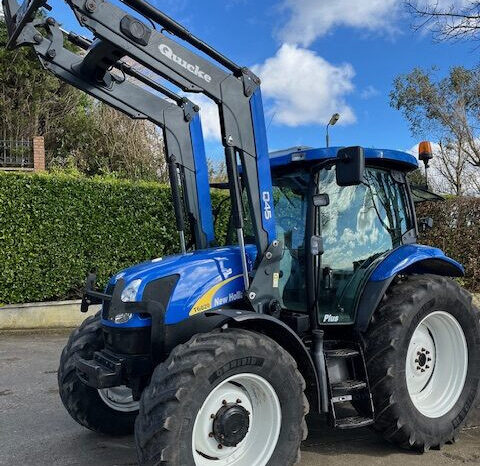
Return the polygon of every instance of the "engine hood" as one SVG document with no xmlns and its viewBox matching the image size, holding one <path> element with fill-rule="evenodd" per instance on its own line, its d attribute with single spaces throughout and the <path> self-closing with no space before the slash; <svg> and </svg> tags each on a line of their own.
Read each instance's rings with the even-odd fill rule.
<svg viewBox="0 0 480 466">
<path fill-rule="evenodd" d="M 242 298 L 245 289 L 243 280 L 240 250 L 237 246 L 230 246 L 197 251 L 185 254 L 156 259 L 133 266 L 118 273 L 110 280 L 108 287 L 112 289 L 118 280 L 123 279 L 126 287 L 135 280 L 141 280 L 136 297 L 136 301 L 141 301 L 143 293 L 147 285 L 153 281 L 173 275 L 178 275 L 178 280 L 168 303 L 165 319 L 165 324 L 175 324 L 193 315 L 224 305 Z M 119 325 L 107 320 L 102 320 L 105 325 L 120 327 L 137 327 L 150 325 L 150 319 L 135 315 L 128 323 Z M 257 252 L 255 245 L 247 245 L 247 263 L 250 271 L 256 258 Z"/>
</svg>

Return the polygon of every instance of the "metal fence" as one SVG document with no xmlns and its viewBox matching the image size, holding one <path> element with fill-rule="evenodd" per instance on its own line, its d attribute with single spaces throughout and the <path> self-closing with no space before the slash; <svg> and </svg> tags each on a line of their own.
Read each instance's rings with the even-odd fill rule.
<svg viewBox="0 0 480 466">
<path fill-rule="evenodd" d="M 31 140 L 0 140 L 0 169 L 33 169 L 34 167 L 33 149 Z"/>
</svg>

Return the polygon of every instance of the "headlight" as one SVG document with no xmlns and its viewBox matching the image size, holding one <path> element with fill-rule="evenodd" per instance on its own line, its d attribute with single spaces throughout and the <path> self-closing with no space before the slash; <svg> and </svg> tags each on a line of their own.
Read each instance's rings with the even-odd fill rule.
<svg viewBox="0 0 480 466">
<path fill-rule="evenodd" d="M 141 279 L 136 279 L 138 280 L 134 280 L 127 286 L 126 286 L 122 292 L 121 297 L 122 302 L 135 302 L 136 300 L 136 296 L 138 292 L 138 290 L 141 284 Z"/>
<path fill-rule="evenodd" d="M 116 324 L 123 324 L 128 322 L 133 316 L 133 314 L 131 313 L 121 313 L 123 314 L 119 314 L 112 318 L 110 320 Z"/>
</svg>

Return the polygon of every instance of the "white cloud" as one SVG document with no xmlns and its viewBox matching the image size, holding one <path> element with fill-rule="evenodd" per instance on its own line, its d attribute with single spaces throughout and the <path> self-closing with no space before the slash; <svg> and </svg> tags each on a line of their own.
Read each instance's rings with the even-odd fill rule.
<svg viewBox="0 0 480 466">
<path fill-rule="evenodd" d="M 392 32 L 394 28 L 394 22 L 403 3 L 396 0 L 338 0 L 332 1 L 320 0 L 284 0 L 283 7 L 291 11 L 291 18 L 279 33 L 280 39 L 285 42 L 308 46 L 318 38 L 326 34 L 335 27 L 346 26 L 374 31 Z"/>
<path fill-rule="evenodd" d="M 204 137 L 206 140 L 213 141 L 221 141 L 221 132 L 218 108 L 217 104 L 202 94 L 186 94 L 189 99 L 200 107 L 200 114 Z"/>
<path fill-rule="evenodd" d="M 353 91 L 354 87 L 352 81 L 355 73 L 351 64 L 344 64 L 337 66 L 331 64 L 311 50 L 288 44 L 284 44 L 273 57 L 267 59 L 263 64 L 255 65 L 252 70 L 261 77 L 263 94 L 268 99 L 272 99 L 272 105 L 269 109 L 269 115 L 275 115 L 275 123 L 283 124 L 291 127 L 312 124 L 326 124 L 333 113 L 338 112 L 342 115 L 339 124 L 355 123 L 355 116 L 353 111 L 346 103 L 345 96 Z"/>
<path fill-rule="evenodd" d="M 293 43 L 308 46 L 318 38 L 324 36 L 335 28 L 345 26 L 375 32 L 380 32 L 390 34 L 396 32 L 398 19 L 405 13 L 404 3 L 398 0 L 337 0 L 333 1 L 321 0 L 283 0 L 282 6 L 291 13 L 290 18 L 278 34 L 282 42 Z M 417 5 L 421 8 L 435 8 L 440 11 L 448 11 L 452 8 L 464 8 L 472 4 L 472 0 L 418 0 Z"/>
<path fill-rule="evenodd" d="M 360 98 L 364 100 L 367 100 L 374 97 L 378 96 L 380 93 L 378 89 L 371 85 L 369 85 L 360 92 Z"/>
</svg>

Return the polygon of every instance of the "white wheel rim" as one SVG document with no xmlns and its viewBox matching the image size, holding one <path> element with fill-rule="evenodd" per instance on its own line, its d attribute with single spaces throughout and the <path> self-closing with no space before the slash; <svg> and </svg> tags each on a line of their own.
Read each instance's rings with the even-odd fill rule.
<svg viewBox="0 0 480 466">
<path fill-rule="evenodd" d="M 235 375 L 220 383 L 209 395 L 198 412 L 195 422 L 192 435 L 192 452 L 196 466 L 265 466 L 273 454 L 279 437 L 282 419 L 280 403 L 277 395 L 270 383 L 258 375 L 245 373 Z M 225 402 L 229 405 L 236 404 L 246 409 L 249 414 L 249 429 L 243 440 L 235 447 L 219 446 L 219 442 L 212 436 L 213 426 L 213 420 L 212 415 L 216 415 Z"/>
<path fill-rule="evenodd" d="M 429 418 L 438 418 L 443 416 L 451 410 L 457 402 L 464 388 L 468 367 L 468 348 L 464 332 L 457 320 L 450 313 L 437 311 L 430 314 L 422 320 L 412 335 L 407 354 L 406 363 L 406 375 L 408 391 L 413 404 L 420 413 Z"/>
<path fill-rule="evenodd" d="M 103 389 L 99 389 L 98 392 L 100 397 L 106 405 L 116 411 L 123 412 L 127 413 L 137 411 L 139 410 L 139 401 L 135 401 L 133 398 L 132 390 L 125 386 L 119 386 L 115 387 Z"/>
</svg>

